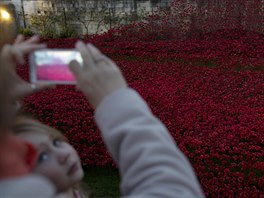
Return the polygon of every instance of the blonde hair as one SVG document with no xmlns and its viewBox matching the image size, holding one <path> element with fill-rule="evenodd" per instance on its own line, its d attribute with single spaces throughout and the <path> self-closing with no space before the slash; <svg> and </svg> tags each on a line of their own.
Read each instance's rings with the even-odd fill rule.
<svg viewBox="0 0 264 198">
<path fill-rule="evenodd" d="M 68 139 L 58 130 L 42 123 L 39 121 L 31 117 L 23 115 L 18 115 L 13 126 L 13 130 L 15 134 L 20 134 L 25 132 L 29 132 L 33 131 L 37 133 L 45 133 L 45 134 L 54 136 L 54 137 L 64 141 L 68 142 Z M 41 130 L 35 130 L 37 129 L 43 129 Z"/>
<path fill-rule="evenodd" d="M 20 133 L 35 131 L 33 132 L 40 133 L 50 135 L 51 135 L 56 138 L 61 140 L 64 141 L 68 142 L 68 139 L 58 130 L 42 123 L 39 121 L 27 115 L 18 115 L 13 126 L 13 132 L 16 134 L 22 134 Z M 75 190 L 79 191 L 80 194 L 82 198 L 85 198 L 89 196 L 89 190 L 87 189 L 87 185 L 82 182 L 79 182 L 79 183 L 73 186 L 72 189 Z M 37 129 L 43 129 L 41 130 L 35 130 Z"/>
</svg>

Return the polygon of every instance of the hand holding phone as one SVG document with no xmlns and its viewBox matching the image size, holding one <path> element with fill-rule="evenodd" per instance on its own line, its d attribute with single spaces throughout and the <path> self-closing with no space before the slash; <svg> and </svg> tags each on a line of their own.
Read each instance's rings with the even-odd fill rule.
<svg viewBox="0 0 264 198">
<path fill-rule="evenodd" d="M 77 86 L 84 94 L 93 108 L 96 109 L 103 99 L 115 91 L 127 87 L 127 83 L 121 71 L 114 61 L 113 61 L 105 55 L 99 51 L 96 47 L 91 44 L 86 44 L 80 41 L 76 43 L 76 48 L 81 54 L 84 61 L 82 67 L 77 61 L 72 61 L 70 65 L 71 71 L 75 74 L 77 81 Z"/>
<path fill-rule="evenodd" d="M 72 60 L 76 60 L 80 65 L 83 65 L 83 60 L 81 56 L 80 52 L 74 49 L 46 49 L 42 50 L 38 50 L 34 52 L 30 55 L 30 79 L 31 83 L 35 83 L 39 82 L 51 84 L 76 84 L 76 80 L 73 73 L 69 70 L 69 64 Z"/>
</svg>

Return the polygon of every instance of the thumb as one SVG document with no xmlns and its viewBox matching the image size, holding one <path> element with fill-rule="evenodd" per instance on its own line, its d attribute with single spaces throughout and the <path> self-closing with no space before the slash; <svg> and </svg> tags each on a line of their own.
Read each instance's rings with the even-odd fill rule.
<svg viewBox="0 0 264 198">
<path fill-rule="evenodd" d="M 40 83 L 34 84 L 24 83 L 26 84 L 21 84 L 15 87 L 13 91 L 13 94 L 11 94 L 13 100 L 19 100 L 25 97 L 38 92 L 45 90 L 49 88 L 54 88 L 55 86 L 56 85 L 48 84 L 44 84 Z"/>
<path fill-rule="evenodd" d="M 74 60 L 70 62 L 69 67 L 70 69 L 76 77 L 80 76 L 80 75 L 82 72 L 81 65 L 75 60 Z"/>
<path fill-rule="evenodd" d="M 56 85 L 54 84 L 38 83 L 34 84 L 32 84 L 31 83 L 30 88 L 34 90 L 31 91 L 34 93 L 42 91 L 47 89 L 51 89 L 56 88 Z"/>
</svg>

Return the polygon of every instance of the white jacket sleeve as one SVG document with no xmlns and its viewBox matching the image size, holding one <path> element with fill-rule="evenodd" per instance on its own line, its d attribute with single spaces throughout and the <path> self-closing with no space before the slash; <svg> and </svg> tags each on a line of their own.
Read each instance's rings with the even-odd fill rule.
<svg viewBox="0 0 264 198">
<path fill-rule="evenodd" d="M 164 125 L 153 115 L 145 101 L 141 98 L 137 92 L 128 88 L 118 90 L 105 98 L 96 110 L 95 117 L 97 124 L 100 129 L 107 147 L 113 158 L 118 164 L 122 181 L 120 185 L 121 192 L 124 197 L 134 197 L 181 198 L 204 197 L 203 191 L 189 162 L 182 152 L 177 147 L 173 139 Z"/>
<path fill-rule="evenodd" d="M 46 179 L 40 176 L 32 175 L 28 175 L 30 176 L 25 176 L 16 178 L 1 180 L 0 181 L 0 197 L 3 198 L 54 198 L 55 194 L 55 187 Z"/>
</svg>

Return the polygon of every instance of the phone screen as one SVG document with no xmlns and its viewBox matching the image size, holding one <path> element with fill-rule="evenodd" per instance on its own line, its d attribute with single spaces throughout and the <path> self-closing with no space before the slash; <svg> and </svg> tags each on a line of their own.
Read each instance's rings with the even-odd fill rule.
<svg viewBox="0 0 264 198">
<path fill-rule="evenodd" d="M 58 84 L 75 84 L 76 82 L 75 78 L 73 74 L 70 70 L 68 66 L 71 61 L 74 60 L 78 61 L 82 66 L 83 62 L 80 52 L 79 52 L 75 50 L 58 50 L 50 49 L 48 50 L 41 50 L 33 52 L 30 57 L 30 79 L 32 83 L 39 82 L 44 82 Z"/>
</svg>

